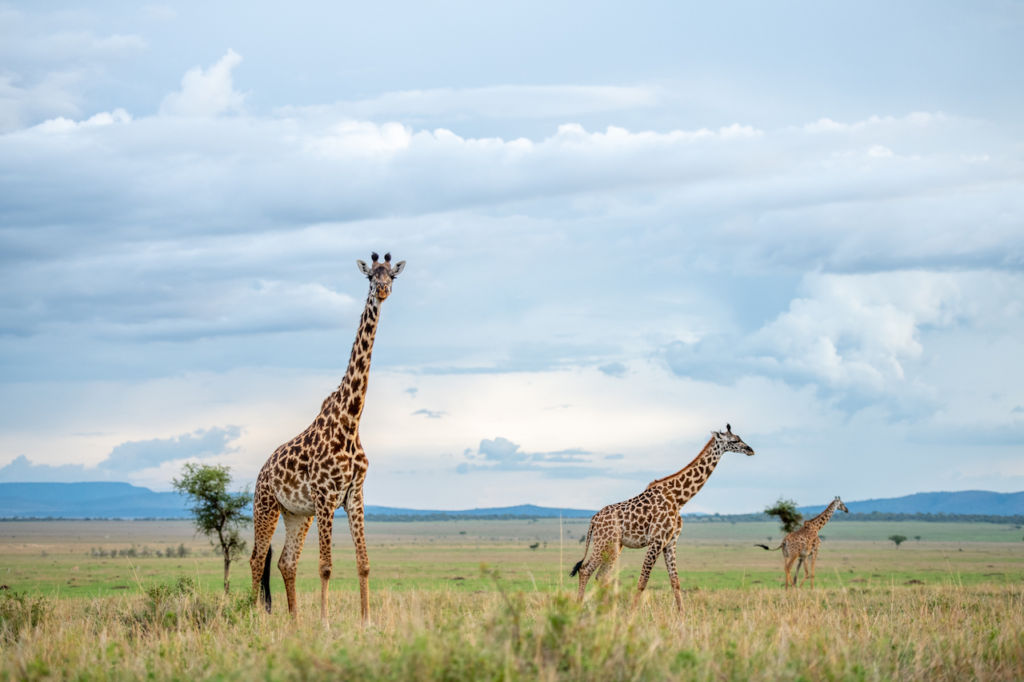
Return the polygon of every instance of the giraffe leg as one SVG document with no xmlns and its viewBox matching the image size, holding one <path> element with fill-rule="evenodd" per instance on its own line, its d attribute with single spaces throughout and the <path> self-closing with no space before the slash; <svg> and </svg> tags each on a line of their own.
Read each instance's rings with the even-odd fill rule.
<svg viewBox="0 0 1024 682">
<path fill-rule="evenodd" d="M 790 576 L 790 572 L 793 564 L 797 560 L 797 555 L 793 555 L 791 556 L 787 556 L 784 560 L 785 583 L 785 587 L 788 589 L 791 585 Z"/>
<path fill-rule="evenodd" d="M 804 580 L 800 583 L 801 587 L 806 580 L 807 576 L 806 575 L 807 568 L 805 565 L 806 555 L 800 555 L 797 564 L 796 568 L 794 572 L 793 581 L 793 586 L 796 587 L 800 576 L 800 571 L 803 566 L 805 573 Z"/>
<path fill-rule="evenodd" d="M 651 571 L 656 563 L 658 555 L 663 549 L 662 544 L 652 544 L 646 553 L 637 587 L 637 591 L 634 596 L 632 607 L 636 607 L 640 598 L 648 583 Z"/>
<path fill-rule="evenodd" d="M 593 552 L 580 568 L 579 573 L 578 601 L 582 602 L 586 585 L 589 579 L 593 576 L 596 580 L 600 580 L 607 574 L 609 569 L 616 561 L 620 550 L 617 542 L 612 539 L 597 537 L 595 533 L 593 540 Z"/>
<path fill-rule="evenodd" d="M 666 565 L 678 610 L 681 616 L 683 611 L 681 592 L 676 563 L 676 540 L 672 540 L 666 545 L 663 551 Z"/>
<path fill-rule="evenodd" d="M 369 579 L 370 565 L 366 546 L 364 524 L 364 511 L 363 494 L 361 484 L 354 484 L 346 504 L 350 533 L 354 542 L 360 591 L 360 605 L 361 621 L 364 626 L 370 626 L 369 601 Z"/>
<path fill-rule="evenodd" d="M 816 548 L 811 556 L 810 571 L 811 587 L 814 588 L 814 583 L 816 564 L 816 560 L 818 552 Z"/>
<path fill-rule="evenodd" d="M 271 540 L 276 527 L 280 512 L 277 502 L 267 488 L 257 485 L 257 490 L 254 495 L 253 510 L 254 539 L 253 550 L 250 560 L 250 566 L 252 574 L 252 588 L 253 596 L 261 598 L 265 609 L 269 613 L 271 609 L 269 590 L 265 594 L 261 588 L 264 571 L 269 571 L 266 561 L 267 555 L 270 550 Z"/>
<path fill-rule="evenodd" d="M 297 565 L 307 533 L 314 517 L 290 513 L 285 511 L 283 515 L 286 532 L 285 544 L 278 562 L 278 566 L 284 580 L 289 612 L 293 618 L 297 618 L 297 607 L 295 585 L 295 580 L 297 572 Z"/>
<path fill-rule="evenodd" d="M 316 506 L 316 512 L 319 546 L 319 572 L 321 580 L 321 600 L 320 609 L 321 621 L 324 629 L 329 629 L 329 622 L 327 616 L 328 590 L 332 569 L 332 550 L 331 546 L 332 536 L 334 509 L 332 505 L 323 500 L 318 500 Z"/>
</svg>

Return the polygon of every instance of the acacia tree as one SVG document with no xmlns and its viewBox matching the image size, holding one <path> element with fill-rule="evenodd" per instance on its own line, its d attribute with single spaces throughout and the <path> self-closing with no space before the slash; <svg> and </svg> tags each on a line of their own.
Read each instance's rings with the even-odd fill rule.
<svg viewBox="0 0 1024 682">
<path fill-rule="evenodd" d="M 893 534 L 888 537 L 888 539 L 895 543 L 897 550 L 901 543 L 907 540 L 906 536 L 899 534 Z"/>
<path fill-rule="evenodd" d="M 185 463 L 181 477 L 173 480 L 172 485 L 179 493 L 189 496 L 194 505 L 190 508 L 194 516 L 197 530 L 209 537 L 212 545 L 221 549 L 224 565 L 224 589 L 226 594 L 229 590 L 229 573 L 231 561 L 245 552 L 246 542 L 240 536 L 240 528 L 253 520 L 243 512 L 253 499 L 248 489 L 238 493 L 228 493 L 227 488 L 231 479 L 229 467 L 220 465 L 205 465 Z"/>
<path fill-rule="evenodd" d="M 774 506 L 766 508 L 764 513 L 770 516 L 776 516 L 779 520 L 782 531 L 787 534 L 799 528 L 803 520 L 802 514 L 797 510 L 795 501 L 786 499 L 779 498 Z"/>
</svg>

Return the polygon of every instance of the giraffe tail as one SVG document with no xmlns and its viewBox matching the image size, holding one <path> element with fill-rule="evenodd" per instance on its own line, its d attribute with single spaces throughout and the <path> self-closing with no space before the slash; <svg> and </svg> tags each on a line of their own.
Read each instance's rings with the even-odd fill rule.
<svg viewBox="0 0 1024 682">
<path fill-rule="evenodd" d="M 266 610 L 269 614 L 271 611 L 271 601 L 272 603 L 270 588 L 271 561 L 272 555 L 272 548 L 268 548 L 261 577 L 260 590 L 260 595 Z"/>
<path fill-rule="evenodd" d="M 755 543 L 754 546 L 760 547 L 766 550 L 770 551 L 774 551 L 778 550 L 782 548 L 782 544 L 774 548 L 771 548 L 766 545 L 758 543 Z"/>
<path fill-rule="evenodd" d="M 583 564 L 586 558 L 587 553 L 589 550 L 589 544 L 590 544 L 592 528 L 588 526 L 588 531 L 586 541 L 585 549 L 583 557 L 580 561 L 576 563 L 572 570 L 570 572 L 569 576 L 572 577 L 576 576 Z"/>
</svg>

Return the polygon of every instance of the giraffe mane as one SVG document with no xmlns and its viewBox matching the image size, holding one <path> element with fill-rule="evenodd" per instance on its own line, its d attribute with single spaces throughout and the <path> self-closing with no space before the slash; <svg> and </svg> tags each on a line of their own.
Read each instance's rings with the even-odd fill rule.
<svg viewBox="0 0 1024 682">
<path fill-rule="evenodd" d="M 675 478 L 696 464 L 705 454 L 713 442 L 715 437 L 712 437 L 705 445 L 693 460 L 677 472 L 655 480 L 648 484 L 647 489 L 664 482 Z"/>
</svg>

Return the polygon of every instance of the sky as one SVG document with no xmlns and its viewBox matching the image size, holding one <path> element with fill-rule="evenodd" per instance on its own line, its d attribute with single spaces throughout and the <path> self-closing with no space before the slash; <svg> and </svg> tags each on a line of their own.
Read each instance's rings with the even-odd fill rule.
<svg viewBox="0 0 1024 682">
<path fill-rule="evenodd" d="M 354 263 L 375 251 L 408 262 L 382 309 L 360 434 L 371 464 L 365 488 L 366 504 L 441 509 L 531 504 L 592 509 L 636 495 L 652 480 L 680 469 L 727 423 L 757 451 L 755 457 L 728 454 L 684 512 L 756 512 L 783 496 L 806 505 L 942 490 L 1024 490 L 1024 32 L 1024 2 L 826 3 L 530 2 L 449 2 L 308 3 L 230 2 L 0 3 L 0 458 L 0 481 L 124 481 L 166 491 L 186 461 L 229 465 L 238 486 L 251 485 L 268 454 L 307 426 L 343 375 L 369 285 Z"/>
</svg>

